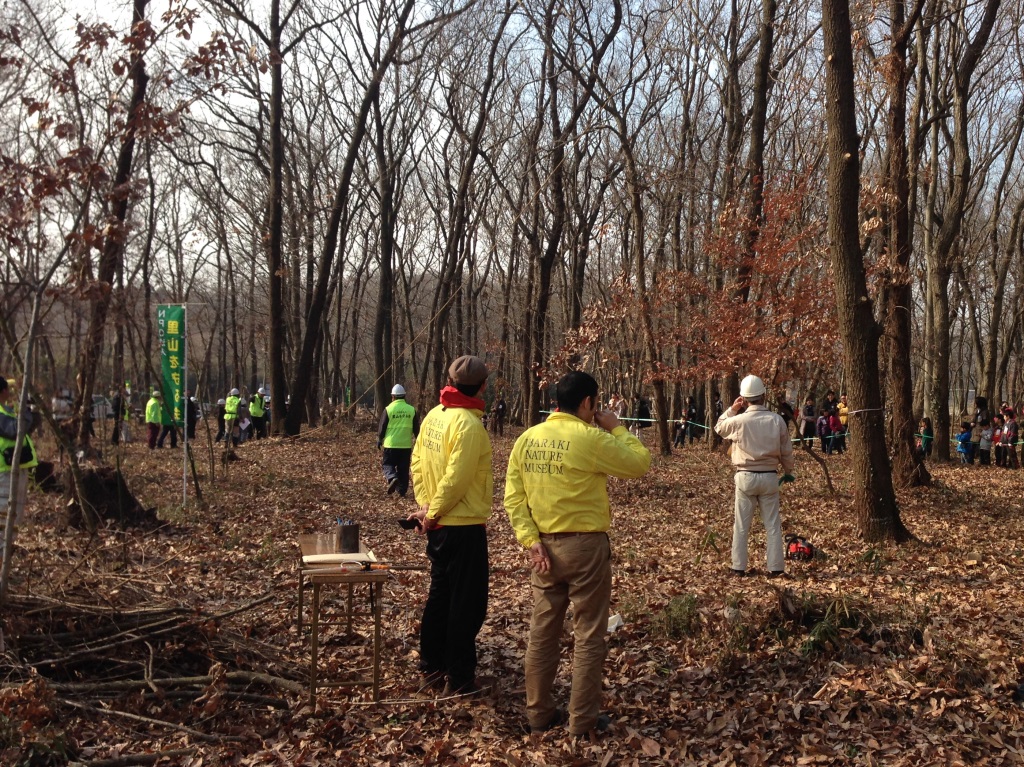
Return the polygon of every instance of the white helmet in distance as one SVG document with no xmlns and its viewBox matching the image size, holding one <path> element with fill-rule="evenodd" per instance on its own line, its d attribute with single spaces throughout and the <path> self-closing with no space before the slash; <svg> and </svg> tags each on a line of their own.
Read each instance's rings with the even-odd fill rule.
<svg viewBox="0 0 1024 767">
<path fill-rule="evenodd" d="M 401 384 L 395 384 L 390 392 L 393 397 L 405 397 L 406 391 Z"/>
<path fill-rule="evenodd" d="M 239 390 L 236 388 L 232 388 L 229 393 L 229 396 L 239 396 Z"/>
<path fill-rule="evenodd" d="M 259 387 L 257 393 L 260 395 L 265 395 L 266 393 L 265 389 L 263 387 Z"/>
<path fill-rule="evenodd" d="M 766 388 L 762 379 L 754 375 L 748 375 L 740 382 L 740 396 L 747 398 L 755 398 L 766 394 Z"/>
</svg>

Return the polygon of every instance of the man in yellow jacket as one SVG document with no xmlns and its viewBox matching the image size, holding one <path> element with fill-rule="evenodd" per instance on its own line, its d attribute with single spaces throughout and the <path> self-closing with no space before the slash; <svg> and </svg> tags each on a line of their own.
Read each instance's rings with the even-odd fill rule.
<svg viewBox="0 0 1024 767">
<path fill-rule="evenodd" d="M 162 396 L 160 390 L 154 390 L 146 405 L 145 412 L 145 417 L 147 428 L 148 446 L 151 451 L 157 447 L 157 441 L 161 430 L 162 420 Z"/>
<path fill-rule="evenodd" d="M 481 421 L 485 404 L 479 396 L 485 389 L 488 372 L 485 363 L 479 357 L 465 356 L 456 359 L 448 369 L 448 385 L 440 392 L 440 403 L 423 418 L 411 461 L 416 501 L 420 509 L 409 517 L 418 520 L 427 537 L 427 554 L 432 566 L 430 585 L 421 623 L 420 646 L 420 670 L 428 686 L 437 687 L 446 680 L 444 695 L 477 693 L 475 678 L 477 661 L 476 638 L 486 616 L 489 574 L 488 551 L 485 524 L 490 515 L 493 492 L 490 439 Z"/>
<path fill-rule="evenodd" d="M 238 445 L 240 434 L 235 431 L 239 423 L 240 393 L 237 388 L 232 388 L 225 399 L 224 419 L 225 423 L 225 446 Z"/>
<path fill-rule="evenodd" d="M 569 707 L 569 730 L 574 736 L 608 728 L 610 718 L 600 714 L 601 688 L 612 580 L 609 542 L 610 514 L 606 477 L 636 478 L 646 474 L 652 460 L 649 451 L 621 424 L 615 412 L 599 410 L 598 385 L 593 377 L 577 370 L 561 378 L 556 389 L 558 408 L 545 422 L 527 430 L 518 439 L 509 458 L 504 503 L 518 541 L 528 549 L 533 571 L 531 577 L 534 605 L 525 663 L 527 716 L 531 731 L 544 731 L 562 723 L 564 716 L 551 693 L 559 661 L 559 640 L 567 605 L 572 601 L 574 633 L 573 677 Z"/>
</svg>

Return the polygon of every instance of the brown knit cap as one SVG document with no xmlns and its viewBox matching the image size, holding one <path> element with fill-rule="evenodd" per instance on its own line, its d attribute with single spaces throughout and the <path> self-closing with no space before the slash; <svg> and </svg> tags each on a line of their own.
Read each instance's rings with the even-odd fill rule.
<svg viewBox="0 0 1024 767">
<path fill-rule="evenodd" d="M 480 385 L 489 377 L 487 367 L 483 360 L 475 356 L 465 355 L 453 361 L 448 370 L 448 375 L 455 384 L 470 385 Z"/>
</svg>

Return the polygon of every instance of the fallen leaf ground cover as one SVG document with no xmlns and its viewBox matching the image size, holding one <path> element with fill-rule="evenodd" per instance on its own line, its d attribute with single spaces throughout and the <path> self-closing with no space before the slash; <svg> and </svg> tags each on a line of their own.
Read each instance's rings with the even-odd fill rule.
<svg viewBox="0 0 1024 767">
<path fill-rule="evenodd" d="M 315 711 L 308 704 L 309 637 L 296 626 L 298 534 L 331 531 L 338 516 L 359 521 L 363 539 L 383 561 L 425 565 L 422 539 L 396 525 L 414 502 L 385 494 L 370 419 L 310 430 L 298 440 L 249 442 L 238 449 L 240 460 L 222 466 L 202 440 L 196 454 L 205 502 L 181 508 L 181 450 L 151 451 L 135 442 L 117 455 L 133 493 L 168 523 L 154 530 L 104 528 L 97 536 L 61 526 L 63 499 L 35 493 L 15 556 L 12 598 L 4 614 L 3 688 L 0 692 L 0 764 L 365 765 L 444 764 L 456 765 L 875 764 L 901 765 L 1020 764 L 1024 761 L 1021 681 L 1024 674 L 1024 512 L 1019 471 L 934 464 L 935 486 L 900 493 L 903 518 L 918 539 L 901 547 L 870 545 L 858 540 L 847 456 L 827 458 L 839 495 L 831 497 L 817 463 L 798 454 L 796 483 L 783 489 L 784 530 L 808 537 L 820 552 L 812 562 L 788 562 L 789 580 L 765 579 L 763 528 L 755 521 L 750 550 L 755 577 L 731 577 L 732 473 L 726 457 L 697 444 L 656 459 L 648 476 L 638 480 L 611 480 L 614 566 L 613 607 L 624 624 L 610 635 L 603 705 L 614 720 L 609 734 L 576 740 L 560 729 L 537 736 L 524 732 L 522 664 L 531 605 L 527 564 L 500 505 L 505 467 L 517 429 L 494 441 L 495 505 L 489 528 L 491 584 L 488 618 L 479 638 L 479 678 L 490 690 L 480 698 L 446 698 L 421 688 L 416 670 L 418 621 L 428 584 L 427 572 L 391 571 L 383 596 L 384 655 L 381 703 L 373 703 L 365 687 L 321 691 Z M 352 634 L 342 625 L 325 629 L 321 668 L 336 680 L 370 665 L 371 631 L 357 621 Z M 567 627 L 557 689 L 567 698 L 572 635 Z"/>
</svg>

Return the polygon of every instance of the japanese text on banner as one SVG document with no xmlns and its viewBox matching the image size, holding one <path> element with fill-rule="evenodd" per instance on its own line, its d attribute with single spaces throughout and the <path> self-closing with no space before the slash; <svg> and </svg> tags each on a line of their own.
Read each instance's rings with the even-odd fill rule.
<svg viewBox="0 0 1024 767">
<path fill-rule="evenodd" d="M 180 426 L 184 424 L 184 369 L 185 335 L 184 307 L 180 304 L 158 305 L 157 316 L 157 331 L 161 351 L 162 387 L 165 397 L 166 407 L 173 418 L 174 423 Z M 167 420 L 168 412 L 164 412 L 164 420 Z"/>
</svg>

